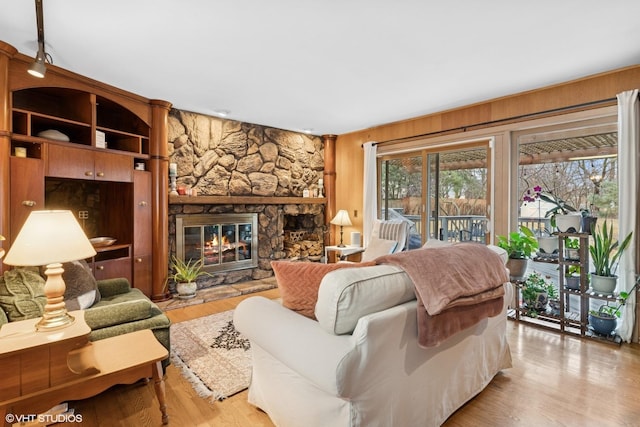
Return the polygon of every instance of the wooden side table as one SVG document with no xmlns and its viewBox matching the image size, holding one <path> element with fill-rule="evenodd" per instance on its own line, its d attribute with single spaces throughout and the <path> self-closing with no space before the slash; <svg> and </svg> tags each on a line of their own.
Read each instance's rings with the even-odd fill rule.
<svg viewBox="0 0 640 427">
<path fill-rule="evenodd" d="M 325 263 L 328 263 L 328 252 L 337 252 L 340 259 L 343 259 L 350 255 L 356 254 L 364 251 L 364 248 L 357 246 L 347 246 L 343 247 L 337 246 L 325 246 L 324 253 L 325 251 Z"/>
<path fill-rule="evenodd" d="M 142 330 L 89 343 L 88 337 L 90 330 L 84 321 L 84 311 L 75 311 L 70 313 L 76 320 L 71 326 L 57 331 L 45 332 L 35 332 L 35 325 L 39 319 L 8 323 L 0 329 L 0 376 L 2 383 L 0 390 L 0 415 L 4 421 L 6 414 L 38 414 L 64 401 L 84 399 L 95 395 L 117 384 L 131 384 L 143 378 L 153 378 L 164 425 L 168 423 L 166 408 L 164 382 L 161 362 L 169 353 L 157 340 L 151 330 Z"/>
</svg>

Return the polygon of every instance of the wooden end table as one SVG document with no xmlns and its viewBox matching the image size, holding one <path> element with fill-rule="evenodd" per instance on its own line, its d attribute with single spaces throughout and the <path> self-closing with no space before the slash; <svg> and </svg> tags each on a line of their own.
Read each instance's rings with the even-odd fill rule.
<svg viewBox="0 0 640 427">
<path fill-rule="evenodd" d="M 60 403 L 70 400 L 79 400 L 93 396 L 117 384 L 130 384 L 144 378 L 153 378 L 164 425 L 168 423 L 165 398 L 165 389 L 161 361 L 168 356 L 168 352 L 157 340 L 151 330 L 142 330 L 93 342 L 88 339 L 90 328 L 85 324 L 83 311 L 75 311 L 70 313 L 76 320 L 71 326 L 56 331 L 36 332 L 35 325 L 40 318 L 5 324 L 0 331 L 0 377 L 2 381 L 0 388 L 0 415 L 6 424 L 6 414 L 39 414 Z"/>
</svg>

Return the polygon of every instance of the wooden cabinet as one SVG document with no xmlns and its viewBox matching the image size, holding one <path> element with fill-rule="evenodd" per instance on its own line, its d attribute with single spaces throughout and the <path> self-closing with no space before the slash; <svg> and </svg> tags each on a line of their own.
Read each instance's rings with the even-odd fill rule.
<svg viewBox="0 0 640 427">
<path fill-rule="evenodd" d="M 10 162 L 10 184 L 11 188 L 10 197 L 10 230 L 12 236 L 17 236 L 27 218 L 32 211 L 44 209 L 45 203 L 44 178 L 44 161 L 38 158 L 29 158 L 11 157 Z"/>
<path fill-rule="evenodd" d="M 147 289 L 140 288 L 146 295 L 152 291 L 151 287 L 152 273 L 151 265 L 152 255 L 152 221 L 151 202 L 150 198 L 151 192 L 151 176 L 150 172 L 134 170 L 133 175 L 134 186 L 133 195 L 133 232 L 134 236 L 133 245 L 133 270 L 134 282 L 149 284 Z"/>
<path fill-rule="evenodd" d="M 124 277 L 128 279 L 130 283 L 134 283 L 132 275 L 132 264 L 130 256 L 117 258 L 100 261 L 95 261 L 93 264 L 93 269 L 94 275 L 97 280 L 101 280 L 111 278 L 115 278 Z M 146 284 L 139 284 L 139 287 L 146 287 Z"/>
<path fill-rule="evenodd" d="M 53 144 L 49 144 L 47 166 L 47 176 L 63 178 L 121 182 L 132 182 L 133 163 L 133 159 L 129 156 L 107 152 L 98 151 Z"/>
<path fill-rule="evenodd" d="M 150 274 L 133 274 L 132 247 L 140 247 L 148 264 L 143 267 L 136 264 L 138 270 L 151 270 L 150 243 L 150 231 L 147 225 L 146 234 L 134 231 L 137 218 L 148 221 L 151 215 L 141 216 L 132 207 L 143 202 L 151 204 L 151 178 L 148 172 L 134 184 L 134 163 L 148 160 L 150 126 L 116 102 L 89 92 L 76 89 L 44 86 L 17 90 L 12 93 L 12 153 L 17 147 L 26 148 L 27 157 L 11 156 L 11 234 L 14 238 L 31 211 L 35 209 L 69 209 L 77 216 L 88 237 L 114 237 L 117 242 L 113 247 L 98 248 L 98 253 L 91 261 L 94 274 L 97 279 L 124 277 L 147 294 L 151 294 Z"/>
<path fill-rule="evenodd" d="M 167 196 L 168 178 L 167 119 L 171 103 L 142 97 L 49 64 L 44 79 L 33 78 L 27 72 L 33 57 L 19 53 L 12 46 L 0 41 L 0 113 L 0 234 L 7 238 L 2 247 L 9 247 L 32 209 L 69 209 L 75 214 L 88 237 L 112 237 L 118 240 L 112 247 L 102 248 L 92 261 L 96 278 L 124 276 L 149 296 L 159 300 L 167 296 L 162 287 L 168 273 L 168 211 Z M 134 170 L 135 164 L 142 164 L 146 170 Z M 0 263 L 0 274 L 7 267 Z"/>
</svg>

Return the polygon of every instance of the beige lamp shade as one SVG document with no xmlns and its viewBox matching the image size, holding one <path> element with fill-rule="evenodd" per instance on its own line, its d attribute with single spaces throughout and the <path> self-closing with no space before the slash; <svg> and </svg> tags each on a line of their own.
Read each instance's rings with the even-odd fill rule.
<svg viewBox="0 0 640 427">
<path fill-rule="evenodd" d="M 49 211 L 33 211 L 27 219 L 13 244 L 7 253 L 4 262 L 9 265 L 20 266 L 40 266 L 55 263 L 61 263 L 83 259 L 94 256 L 96 252 L 77 221 L 71 211 L 65 210 L 51 210 Z"/>
<path fill-rule="evenodd" d="M 330 222 L 330 223 L 334 225 L 347 226 L 351 226 L 352 224 L 348 214 L 347 210 L 339 210 L 335 216 Z"/>
<path fill-rule="evenodd" d="M 340 242 L 337 247 L 345 247 L 343 240 L 343 226 L 351 226 L 352 224 L 349 217 L 347 210 L 339 210 L 335 216 L 330 222 L 331 224 L 340 226 Z"/>
<path fill-rule="evenodd" d="M 44 288 L 46 299 L 42 318 L 36 325 L 36 331 L 51 331 L 66 327 L 72 324 L 75 319 L 67 312 L 64 297 L 66 287 L 62 276 L 64 272 L 62 263 L 83 259 L 94 256 L 96 252 L 77 221 L 71 211 L 51 210 L 49 211 L 34 211 L 30 214 L 6 256 L 5 263 L 10 265 L 21 266 L 39 266 L 46 265 L 45 274 L 47 278 Z"/>
</svg>

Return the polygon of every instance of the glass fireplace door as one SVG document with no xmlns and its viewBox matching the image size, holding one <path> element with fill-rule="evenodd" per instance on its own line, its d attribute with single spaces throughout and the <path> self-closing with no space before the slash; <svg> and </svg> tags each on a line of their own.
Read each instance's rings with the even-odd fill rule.
<svg viewBox="0 0 640 427">
<path fill-rule="evenodd" d="M 203 259 L 205 271 L 217 271 L 257 267 L 257 214 L 223 214 L 221 215 L 190 215 L 176 216 L 176 247 L 177 257 L 186 261 Z"/>
</svg>

